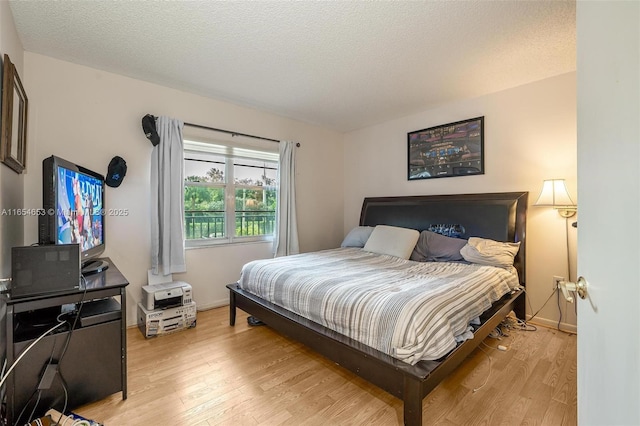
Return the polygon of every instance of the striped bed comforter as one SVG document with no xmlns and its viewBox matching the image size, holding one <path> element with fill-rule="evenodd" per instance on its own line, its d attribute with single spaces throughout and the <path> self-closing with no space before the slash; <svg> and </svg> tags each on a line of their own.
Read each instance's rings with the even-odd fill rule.
<svg viewBox="0 0 640 426">
<path fill-rule="evenodd" d="M 239 287 L 264 299 L 358 341 L 410 364 L 414 364 L 422 360 L 437 360 L 456 347 L 456 337 L 466 332 L 470 322 L 518 284 L 517 273 L 505 269 L 471 264 L 439 262 L 418 262 L 367 252 L 358 248 L 340 248 L 317 252 L 250 262 L 243 267 Z"/>
</svg>

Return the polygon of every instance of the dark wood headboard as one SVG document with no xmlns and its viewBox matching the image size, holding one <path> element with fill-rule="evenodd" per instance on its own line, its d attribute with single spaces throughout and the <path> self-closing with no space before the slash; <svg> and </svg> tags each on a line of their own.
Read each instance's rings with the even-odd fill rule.
<svg viewBox="0 0 640 426">
<path fill-rule="evenodd" d="M 360 220 L 360 226 L 390 225 L 414 229 L 421 231 L 437 224 L 462 225 L 466 231 L 461 237 L 466 239 L 473 236 L 508 242 L 521 242 L 519 251 L 514 261 L 521 285 L 525 286 L 526 219 L 528 192 L 511 192 L 507 193 L 492 193 L 449 195 L 383 197 L 365 198 L 363 203 Z"/>
</svg>

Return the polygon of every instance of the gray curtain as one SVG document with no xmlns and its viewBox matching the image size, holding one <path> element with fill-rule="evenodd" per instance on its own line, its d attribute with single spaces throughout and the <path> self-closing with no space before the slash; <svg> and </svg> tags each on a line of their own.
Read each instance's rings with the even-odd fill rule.
<svg viewBox="0 0 640 426">
<path fill-rule="evenodd" d="M 295 157 L 296 143 L 288 141 L 281 141 L 279 145 L 279 179 L 278 198 L 276 220 L 277 227 L 275 245 L 275 257 L 290 255 L 299 253 L 299 247 L 297 227 L 295 200 Z"/>
<path fill-rule="evenodd" d="M 153 273 L 165 275 L 186 271 L 184 241 L 184 171 L 182 130 L 183 122 L 179 120 L 161 116 L 157 118 L 156 127 L 161 142 L 153 148 L 151 163 L 151 264 Z"/>
</svg>

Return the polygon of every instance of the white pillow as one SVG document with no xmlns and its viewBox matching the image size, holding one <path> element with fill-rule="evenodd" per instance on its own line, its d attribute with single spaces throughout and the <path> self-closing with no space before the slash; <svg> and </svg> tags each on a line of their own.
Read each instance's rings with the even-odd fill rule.
<svg viewBox="0 0 640 426">
<path fill-rule="evenodd" d="M 405 259 L 409 259 L 421 233 L 416 230 L 398 227 L 382 225 L 378 225 L 374 229 L 366 243 L 363 249 L 370 252 L 389 255 Z"/>
<path fill-rule="evenodd" d="M 515 255 L 518 253 L 520 242 L 514 243 L 502 242 L 476 237 L 470 237 L 468 243 L 459 251 L 464 259 L 470 262 L 478 264 L 507 268 L 513 265 Z"/>
</svg>

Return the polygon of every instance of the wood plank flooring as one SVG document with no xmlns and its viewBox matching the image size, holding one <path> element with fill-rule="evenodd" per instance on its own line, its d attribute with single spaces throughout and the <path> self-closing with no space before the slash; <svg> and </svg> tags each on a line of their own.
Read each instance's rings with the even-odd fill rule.
<svg viewBox="0 0 640 426">
<path fill-rule="evenodd" d="M 178 426 L 235 425 L 402 425 L 402 402 L 299 344 L 283 337 L 266 326 L 248 327 L 245 313 L 239 311 L 235 328 L 228 325 L 228 307 L 199 312 L 196 328 L 146 340 L 136 328 L 128 329 L 128 400 L 122 401 L 120 393 L 73 411 L 110 426 L 165 425 Z M 515 331 L 500 341 L 489 338 L 449 377 L 423 400 L 424 425 L 576 425 L 576 336 L 539 326 L 536 332 Z M 509 347 L 505 352 L 494 349 L 499 344 Z"/>
</svg>

